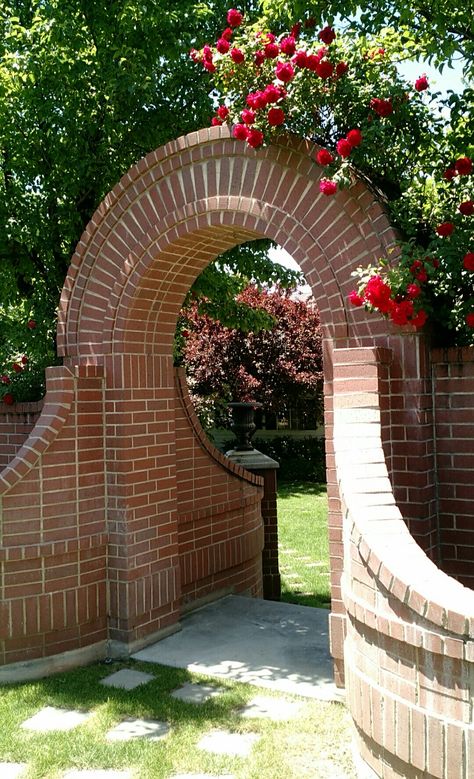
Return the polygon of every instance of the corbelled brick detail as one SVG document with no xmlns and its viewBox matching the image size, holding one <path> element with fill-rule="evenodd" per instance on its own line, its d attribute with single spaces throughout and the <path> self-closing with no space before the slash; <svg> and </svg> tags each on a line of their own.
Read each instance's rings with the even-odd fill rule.
<svg viewBox="0 0 474 779">
<path fill-rule="evenodd" d="M 0 654 L 5 664 L 91 647 L 126 653 L 177 627 L 182 609 L 227 590 L 262 595 L 262 480 L 229 462 L 209 444 L 194 414 L 182 375 L 172 365 L 173 336 L 180 307 L 192 282 L 211 260 L 227 249 L 254 238 L 270 237 L 294 256 L 311 284 L 323 323 L 332 608 L 330 631 L 337 683 L 347 682 L 349 708 L 356 724 L 361 755 L 380 777 L 468 779 L 474 767 L 472 689 L 474 653 L 474 608 L 472 592 L 436 567 L 441 533 L 443 564 L 450 573 L 466 576 L 469 559 L 472 491 L 472 349 L 454 359 L 436 356 L 434 368 L 423 336 L 388 330 L 385 322 L 347 304 L 352 269 L 374 261 L 396 245 L 396 237 L 380 204 L 360 182 L 328 199 L 319 192 L 320 175 L 311 144 L 290 137 L 257 152 L 230 137 L 228 128 L 211 128 L 179 139 L 148 155 L 126 174 L 98 208 L 77 246 L 62 292 L 57 340 L 65 366 L 48 371 L 45 404 L 34 427 L 8 451 L 8 464 L 0 474 L 1 544 Z"/>
</svg>

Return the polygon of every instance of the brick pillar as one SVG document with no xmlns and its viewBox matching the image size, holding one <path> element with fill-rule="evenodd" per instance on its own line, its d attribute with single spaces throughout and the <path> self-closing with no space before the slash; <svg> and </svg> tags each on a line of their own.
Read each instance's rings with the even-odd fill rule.
<svg viewBox="0 0 474 779">
<path fill-rule="evenodd" d="M 262 552 L 263 597 L 268 600 L 280 600 L 281 592 L 281 581 L 278 560 L 277 492 L 277 471 L 279 463 L 255 449 L 247 451 L 231 450 L 226 453 L 227 457 L 242 466 L 247 470 L 262 477 L 264 481 L 264 492 L 261 507 L 264 530 L 264 548 Z"/>
</svg>

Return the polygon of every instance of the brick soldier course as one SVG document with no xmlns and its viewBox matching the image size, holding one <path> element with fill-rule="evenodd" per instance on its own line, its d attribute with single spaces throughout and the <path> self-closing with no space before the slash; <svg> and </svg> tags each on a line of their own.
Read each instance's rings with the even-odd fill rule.
<svg viewBox="0 0 474 779">
<path fill-rule="evenodd" d="M 145 157 L 122 178 L 96 211 L 73 256 L 61 299 L 57 342 L 65 365 L 48 370 L 46 398 L 38 420 L 18 420 L 10 406 L 0 423 L 1 433 L 11 437 L 0 450 L 5 468 L 0 472 L 1 526 L 0 679 L 33 675 L 111 654 L 125 655 L 177 629 L 182 611 L 226 591 L 262 596 L 262 479 L 223 457 L 207 440 L 193 412 L 182 376 L 172 368 L 172 343 L 178 311 L 191 284 L 207 264 L 226 249 L 264 235 L 283 246 L 301 266 L 317 300 L 323 325 L 332 601 L 331 646 L 338 684 L 346 680 L 349 706 L 356 725 L 360 752 L 377 776 L 467 779 L 474 771 L 472 686 L 474 654 L 474 597 L 470 589 L 473 542 L 473 429 L 474 349 L 432 353 L 423 336 L 390 330 L 385 322 L 346 305 L 352 269 L 385 254 L 397 241 L 383 209 L 361 182 L 329 199 L 318 192 L 321 173 L 306 142 L 290 139 L 257 152 L 230 138 L 226 128 L 212 128 L 179 139 Z"/>
</svg>

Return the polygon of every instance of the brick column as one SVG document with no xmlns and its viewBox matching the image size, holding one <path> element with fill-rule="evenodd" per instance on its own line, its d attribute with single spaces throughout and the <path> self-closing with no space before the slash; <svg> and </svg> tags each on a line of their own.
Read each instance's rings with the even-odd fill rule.
<svg viewBox="0 0 474 779">
<path fill-rule="evenodd" d="M 231 450 L 225 454 L 230 459 L 239 464 L 252 473 L 264 478 L 264 492 L 261 507 L 264 530 L 264 548 L 262 552 L 263 594 L 264 599 L 271 600 L 280 600 L 281 592 L 281 581 L 278 560 L 277 492 L 277 477 L 276 472 L 279 467 L 279 463 L 255 449 L 247 451 Z"/>
</svg>

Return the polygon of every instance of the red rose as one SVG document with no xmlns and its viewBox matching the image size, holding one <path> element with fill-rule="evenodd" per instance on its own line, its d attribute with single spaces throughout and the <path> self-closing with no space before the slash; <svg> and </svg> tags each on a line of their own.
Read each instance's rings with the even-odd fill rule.
<svg viewBox="0 0 474 779">
<path fill-rule="evenodd" d="M 267 103 L 266 97 L 264 92 L 259 91 L 254 93 L 249 93 L 246 99 L 247 104 L 251 108 L 255 110 L 261 109 L 266 107 Z"/>
<path fill-rule="evenodd" d="M 449 181 L 453 179 L 453 178 L 456 174 L 456 170 L 452 167 L 450 167 L 445 170 L 443 174 L 443 178 Z"/>
<path fill-rule="evenodd" d="M 352 147 L 358 147 L 362 142 L 362 132 L 357 128 L 349 131 L 346 137 L 347 140 Z"/>
<path fill-rule="evenodd" d="M 229 9 L 227 16 L 227 21 L 230 27 L 236 27 L 241 24 L 243 20 L 243 16 L 241 12 L 235 9 Z"/>
<path fill-rule="evenodd" d="M 277 57 L 279 53 L 279 48 L 277 44 L 275 43 L 271 42 L 267 44 L 266 44 L 264 48 L 264 53 L 266 58 L 271 59 L 273 59 Z"/>
<path fill-rule="evenodd" d="M 204 61 L 203 63 L 203 67 L 209 72 L 211 73 L 215 72 L 216 68 L 212 61 Z"/>
<path fill-rule="evenodd" d="M 393 113 L 393 108 L 392 104 L 390 100 L 381 99 L 377 98 L 373 98 L 370 102 L 370 107 L 381 117 L 387 117 Z"/>
<path fill-rule="evenodd" d="M 410 299 L 415 299 L 421 294 L 421 290 L 420 286 L 414 283 L 410 283 L 407 287 L 407 293 Z"/>
<path fill-rule="evenodd" d="M 307 65 L 307 54 L 305 50 L 298 50 L 295 54 L 292 60 L 294 64 L 298 67 L 305 68 Z"/>
<path fill-rule="evenodd" d="M 471 312 L 467 314 L 465 319 L 466 323 L 470 328 L 474 328 L 474 312 Z"/>
<path fill-rule="evenodd" d="M 414 274 L 420 269 L 424 267 L 422 261 L 420 260 L 415 260 L 410 267 L 410 272 Z"/>
<path fill-rule="evenodd" d="M 213 117 L 211 120 L 211 126 L 221 126 L 223 123 L 223 121 L 218 117 Z"/>
<path fill-rule="evenodd" d="M 318 64 L 316 68 L 316 72 L 321 79 L 326 79 L 333 75 L 334 69 L 334 65 L 330 61 L 322 59 Z"/>
<path fill-rule="evenodd" d="M 241 117 L 244 123 L 248 125 L 253 124 L 255 121 L 256 116 L 254 111 L 250 109 L 243 109 L 241 113 Z"/>
<path fill-rule="evenodd" d="M 322 194 L 329 196 L 335 194 L 338 188 L 337 183 L 328 179 L 321 179 L 319 185 L 319 189 Z"/>
<path fill-rule="evenodd" d="M 385 283 L 380 275 L 376 275 L 371 277 L 367 283 L 365 293 L 365 298 L 373 307 L 378 308 L 381 313 L 388 313 L 391 307 L 391 288 Z"/>
<path fill-rule="evenodd" d="M 213 53 L 211 48 L 207 43 L 203 48 L 203 57 L 205 61 L 213 62 L 212 61 L 213 57 Z"/>
<path fill-rule="evenodd" d="M 442 237 L 448 237 L 453 233 L 454 229 L 454 224 L 450 222 L 446 222 L 437 226 L 436 229 L 437 234 Z"/>
<path fill-rule="evenodd" d="M 10 393 L 6 393 L 3 397 L 2 399 L 4 403 L 8 405 L 12 405 L 14 402 L 14 396 Z"/>
<path fill-rule="evenodd" d="M 280 48 L 281 52 L 289 56 L 293 56 L 295 52 L 296 48 L 295 38 L 290 35 L 290 36 L 282 39 L 280 43 Z"/>
<path fill-rule="evenodd" d="M 217 113 L 219 117 L 220 118 L 224 120 L 228 117 L 229 113 L 229 109 L 224 105 L 218 106 Z"/>
<path fill-rule="evenodd" d="M 424 75 L 416 79 L 414 86 L 416 91 L 420 92 L 425 90 L 429 87 L 428 81 L 426 75 Z"/>
<path fill-rule="evenodd" d="M 463 202 L 458 206 L 458 209 L 462 215 L 468 216 L 472 215 L 474 212 L 474 201 L 472 200 L 468 200 Z"/>
<path fill-rule="evenodd" d="M 230 53 L 231 58 L 236 64 L 240 64 L 244 62 L 245 57 L 243 52 L 239 49 L 237 48 L 233 48 Z"/>
<path fill-rule="evenodd" d="M 255 128 L 253 128 L 248 131 L 247 142 L 252 148 L 256 148 L 262 145 L 264 140 L 264 136 L 262 131 Z"/>
<path fill-rule="evenodd" d="M 340 61 L 336 66 L 336 75 L 338 78 L 342 76 L 347 72 L 349 68 L 348 64 L 344 61 Z"/>
<path fill-rule="evenodd" d="M 394 304 L 393 305 L 390 310 L 390 318 L 396 325 L 401 326 L 408 324 L 408 319 L 412 316 L 413 312 L 413 302 L 410 300 L 404 300 Z"/>
<path fill-rule="evenodd" d="M 218 52 L 224 54 L 228 52 L 230 48 L 230 42 L 223 38 L 219 38 L 216 44 L 216 48 Z"/>
<path fill-rule="evenodd" d="M 461 157 L 456 161 L 454 166 L 456 171 L 459 175 L 467 175 L 471 173 L 473 169 L 473 164 L 471 158 L 467 157 Z"/>
<path fill-rule="evenodd" d="M 17 363 L 12 363 L 12 368 L 16 373 L 20 373 L 23 369 L 21 365 Z"/>
<path fill-rule="evenodd" d="M 411 318 L 410 324 L 411 324 L 418 329 L 424 326 L 427 320 L 428 316 L 425 310 L 421 309 Z"/>
<path fill-rule="evenodd" d="M 336 35 L 333 29 L 327 25 L 327 26 L 322 29 L 318 34 L 319 39 L 328 45 L 332 43 L 335 39 Z"/>
<path fill-rule="evenodd" d="M 28 364 L 29 360 L 29 358 L 25 355 L 23 355 L 21 359 L 21 363 L 24 365 Z"/>
<path fill-rule="evenodd" d="M 363 298 L 354 290 L 353 290 L 349 293 L 348 298 L 349 302 L 355 307 L 359 307 L 363 305 Z"/>
<path fill-rule="evenodd" d="M 280 98 L 282 96 L 280 88 L 273 84 L 268 84 L 263 93 L 266 103 L 268 104 L 277 102 Z"/>
<path fill-rule="evenodd" d="M 36 321 L 32 319 L 30 319 L 27 324 L 27 327 L 32 330 L 33 329 L 35 329 L 37 325 Z"/>
<path fill-rule="evenodd" d="M 427 281 L 428 280 L 428 276 L 425 270 L 423 269 L 416 274 L 416 278 L 419 282 L 423 283 Z"/>
<path fill-rule="evenodd" d="M 316 155 L 316 160 L 320 165 L 324 166 L 328 165 L 334 161 L 334 157 L 328 150 L 324 149 L 319 149 Z"/>
<path fill-rule="evenodd" d="M 7 385 L 11 383 L 9 376 L 4 374 L 5 375 L 0 376 L 0 383 Z"/>
<path fill-rule="evenodd" d="M 233 35 L 233 31 L 231 28 L 227 28 L 222 32 L 221 37 L 221 38 L 227 40 L 227 41 L 231 41 Z"/>
<path fill-rule="evenodd" d="M 346 139 L 340 139 L 337 143 L 336 147 L 339 155 L 344 158 L 347 158 L 350 154 L 352 150 L 352 146 L 350 142 Z"/>
<path fill-rule="evenodd" d="M 275 73 L 276 73 L 276 77 L 284 83 L 287 83 L 293 79 L 294 75 L 294 70 L 290 62 L 286 63 L 279 61 L 276 66 Z"/>
<path fill-rule="evenodd" d="M 284 123 L 285 117 L 284 111 L 280 108 L 276 107 L 272 107 L 269 111 L 267 116 L 268 122 L 270 126 L 278 126 Z"/>
<path fill-rule="evenodd" d="M 300 34 L 302 26 L 302 22 L 296 22 L 291 29 L 290 33 L 296 40 Z"/>
<path fill-rule="evenodd" d="M 236 124 L 233 129 L 233 137 L 240 140 L 246 140 L 248 136 L 249 131 L 247 127 L 245 125 L 241 124 Z"/>
<path fill-rule="evenodd" d="M 263 63 L 265 59 L 265 55 L 263 51 L 258 49 L 255 53 L 254 58 L 255 66 L 260 67 Z"/>
<path fill-rule="evenodd" d="M 201 61 L 201 53 L 194 48 L 191 48 L 189 54 L 191 58 L 194 62 L 198 62 Z"/>
<path fill-rule="evenodd" d="M 466 270 L 470 271 L 474 271 L 474 252 L 469 252 L 464 255 L 463 260 L 463 266 Z"/>
</svg>

